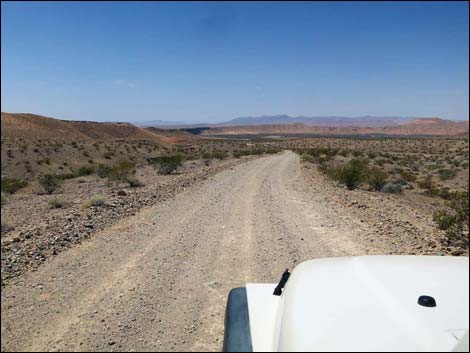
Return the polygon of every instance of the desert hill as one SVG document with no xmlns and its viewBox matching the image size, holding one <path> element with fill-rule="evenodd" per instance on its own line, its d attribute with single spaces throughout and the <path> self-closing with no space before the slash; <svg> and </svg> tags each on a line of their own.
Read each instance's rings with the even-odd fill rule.
<svg viewBox="0 0 470 353">
<path fill-rule="evenodd" d="M 340 135 L 375 134 L 398 135 L 436 135 L 453 136 L 468 135 L 469 129 L 469 121 L 454 121 L 437 118 L 419 118 L 412 121 L 405 121 L 398 124 L 394 123 L 389 126 L 329 126 L 309 125 L 301 123 L 287 124 L 255 125 L 238 126 L 214 127 L 202 131 L 202 135 L 232 135 L 255 134 L 325 134 Z"/>
<path fill-rule="evenodd" d="M 172 134 L 171 132 L 158 129 L 147 129 L 141 128 L 129 123 L 122 123 L 79 121 L 68 121 L 32 114 L 15 114 L 1 112 L 1 134 L 2 138 L 48 139 L 49 138 L 72 139 L 97 139 L 101 140 L 112 139 L 134 139 L 149 140 L 164 144 L 172 143 L 181 140 L 185 134 L 180 132 Z"/>
</svg>

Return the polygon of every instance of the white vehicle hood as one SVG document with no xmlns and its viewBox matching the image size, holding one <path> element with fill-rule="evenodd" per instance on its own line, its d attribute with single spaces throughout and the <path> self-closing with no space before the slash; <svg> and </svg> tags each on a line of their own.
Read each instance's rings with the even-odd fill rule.
<svg viewBox="0 0 470 353">
<path fill-rule="evenodd" d="M 349 258 L 332 258 L 307 261 L 296 267 L 285 287 L 282 296 L 266 298 L 267 292 L 272 290 L 273 285 L 257 288 L 252 285 L 247 285 L 253 350 L 288 351 L 452 351 L 467 333 L 469 325 L 469 258 L 410 256 L 367 256 Z M 425 307 L 417 304 L 420 295 L 432 296 L 436 302 L 436 307 Z M 264 304 L 256 308 L 262 292 L 264 287 Z"/>
</svg>

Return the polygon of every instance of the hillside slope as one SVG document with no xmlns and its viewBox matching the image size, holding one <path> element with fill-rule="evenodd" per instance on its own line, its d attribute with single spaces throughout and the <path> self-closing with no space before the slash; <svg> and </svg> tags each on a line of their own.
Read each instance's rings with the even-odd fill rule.
<svg viewBox="0 0 470 353">
<path fill-rule="evenodd" d="M 1 112 L 1 138 L 47 139 L 53 138 L 60 139 L 91 139 L 95 140 L 114 139 L 135 139 L 148 140 L 164 144 L 172 143 L 175 139 L 168 132 L 159 134 L 158 128 L 153 131 L 138 127 L 129 123 L 122 123 L 79 121 L 68 121 L 31 114 L 15 114 Z"/>
<path fill-rule="evenodd" d="M 40 138 L 53 138 L 76 139 L 80 139 L 87 138 L 87 136 L 81 132 L 72 124 L 68 122 L 52 118 L 31 114 L 12 114 L 1 112 L 1 138 L 23 138 L 27 139 Z"/>
<path fill-rule="evenodd" d="M 401 135 L 437 135 L 453 136 L 468 135 L 469 129 L 469 121 L 453 121 L 436 118 L 420 118 L 409 122 L 403 122 L 401 124 L 381 127 L 363 126 L 346 126 L 342 127 L 336 126 L 328 126 L 308 125 L 300 123 L 292 124 L 254 125 L 242 126 L 214 127 L 203 131 L 201 135 L 232 135 L 255 134 L 324 134 L 341 135 L 374 134 Z"/>
</svg>

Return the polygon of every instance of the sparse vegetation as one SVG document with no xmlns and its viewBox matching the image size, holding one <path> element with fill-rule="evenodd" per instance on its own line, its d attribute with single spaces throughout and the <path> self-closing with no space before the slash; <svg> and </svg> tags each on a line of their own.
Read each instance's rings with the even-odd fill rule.
<svg viewBox="0 0 470 353">
<path fill-rule="evenodd" d="M 13 194 L 22 188 L 23 188 L 29 184 L 26 181 L 18 179 L 12 178 L 2 178 L 1 181 L 1 192 L 4 193 Z"/>
<path fill-rule="evenodd" d="M 464 192 L 458 192 L 454 194 L 449 203 L 449 210 L 443 210 L 437 211 L 434 215 L 434 220 L 440 229 L 445 231 L 447 241 L 452 244 L 467 249 L 469 248 L 469 193 L 468 189 Z"/>
<path fill-rule="evenodd" d="M 446 180 L 451 179 L 455 177 L 457 173 L 455 169 L 441 169 L 437 171 L 441 180 Z"/>
<path fill-rule="evenodd" d="M 175 155 L 156 157 L 150 158 L 148 159 L 149 163 L 155 166 L 158 166 L 159 170 L 160 173 L 165 174 L 170 174 L 178 169 L 182 164 L 182 155 L 180 154 L 175 154 Z"/>
<path fill-rule="evenodd" d="M 103 164 L 99 164 L 96 168 L 96 174 L 101 178 L 105 178 L 109 176 L 111 172 L 111 167 L 107 165 Z"/>
<path fill-rule="evenodd" d="M 108 176 L 107 176 L 110 180 L 115 181 L 127 181 L 130 175 L 131 176 L 135 174 L 135 163 L 125 160 L 120 160 L 116 162 L 115 162 L 110 169 Z"/>
<path fill-rule="evenodd" d="M 80 211 L 83 211 L 89 208 L 94 207 L 100 207 L 105 205 L 105 201 L 104 197 L 100 195 L 97 195 L 87 200 L 80 205 Z"/>
<path fill-rule="evenodd" d="M 423 189 L 431 190 L 434 189 L 434 185 L 433 180 L 431 175 L 427 175 L 424 179 L 419 180 L 417 183 L 420 188 Z"/>
<path fill-rule="evenodd" d="M 107 159 L 111 159 L 114 155 L 114 153 L 109 151 L 108 151 L 103 154 L 103 158 Z"/>
<path fill-rule="evenodd" d="M 399 169 L 399 172 L 402 178 L 408 182 L 412 182 L 416 181 L 417 177 L 413 173 L 406 171 L 402 169 Z"/>
<path fill-rule="evenodd" d="M 401 184 L 397 183 L 388 183 L 383 187 L 382 191 L 386 193 L 390 193 L 397 194 L 401 193 L 403 188 Z"/>
<path fill-rule="evenodd" d="M 370 188 L 375 191 L 379 191 L 382 190 L 386 183 L 387 175 L 388 174 L 381 169 L 376 167 L 373 167 L 368 170 L 367 175 L 367 181 L 369 185 Z"/>
<path fill-rule="evenodd" d="M 48 207 L 51 209 L 66 208 L 64 207 L 68 206 L 68 203 L 65 202 L 57 198 L 54 198 L 48 201 Z"/>
<path fill-rule="evenodd" d="M 140 180 L 137 178 L 132 176 L 128 176 L 126 179 L 127 183 L 128 181 L 129 186 L 134 188 L 137 187 L 143 187 L 144 185 L 144 183 Z"/>
<path fill-rule="evenodd" d="M 335 180 L 344 185 L 350 190 L 356 189 L 360 184 L 366 180 L 367 176 L 367 164 L 362 160 L 358 159 L 354 159 L 340 166 L 330 168 L 328 171 L 328 175 Z"/>
<path fill-rule="evenodd" d="M 94 167 L 92 166 L 82 166 L 78 168 L 74 174 L 74 175 L 78 177 L 82 176 L 86 176 L 92 174 L 94 171 Z"/>
<path fill-rule="evenodd" d="M 55 174 L 44 174 L 39 177 L 39 183 L 43 188 L 46 193 L 51 194 L 59 187 L 62 181 L 60 177 Z"/>
</svg>

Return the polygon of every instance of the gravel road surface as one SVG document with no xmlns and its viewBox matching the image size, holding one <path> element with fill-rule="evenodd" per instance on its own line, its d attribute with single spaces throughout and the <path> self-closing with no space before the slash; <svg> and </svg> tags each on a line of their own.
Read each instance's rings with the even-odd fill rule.
<svg viewBox="0 0 470 353">
<path fill-rule="evenodd" d="M 321 204 L 315 194 L 302 178 L 298 156 L 288 151 L 246 162 L 224 171 L 162 203 L 146 208 L 98 233 L 91 239 L 46 261 L 37 271 L 25 274 L 2 290 L 1 351 L 93 351 L 220 351 L 222 346 L 225 303 L 229 290 L 249 282 L 277 282 L 283 271 L 306 259 L 335 256 L 366 254 L 366 250 L 357 239 L 362 228 L 349 220 L 342 222 L 341 216 Z"/>
</svg>

